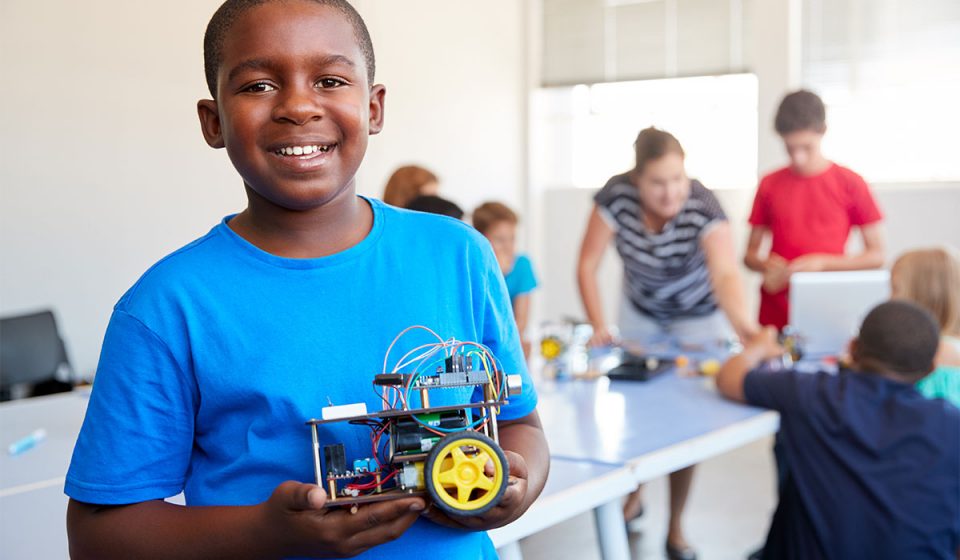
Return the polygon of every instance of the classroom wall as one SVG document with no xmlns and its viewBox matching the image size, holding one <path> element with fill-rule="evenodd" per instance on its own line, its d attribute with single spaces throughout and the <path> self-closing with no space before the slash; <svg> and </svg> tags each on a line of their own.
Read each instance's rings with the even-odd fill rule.
<svg viewBox="0 0 960 560">
<path fill-rule="evenodd" d="M 83 376 L 93 372 L 111 307 L 123 293 L 154 261 L 206 232 L 225 215 L 244 208 L 243 189 L 224 152 L 209 149 L 202 140 L 195 114 L 196 99 L 207 96 L 202 69 L 202 33 L 219 0 L 181 0 L 173 2 L 102 0 L 95 2 L 6 0 L 0 4 L 0 48 L 5 78 L 0 142 L 0 316 L 49 307 L 56 310 L 74 365 Z M 377 196 L 393 166 L 416 161 L 434 168 L 443 180 L 444 193 L 469 207 L 487 196 L 518 204 L 521 196 L 524 85 L 523 6 L 513 0 L 470 3 L 441 0 L 359 0 L 356 5 L 368 21 L 378 57 L 378 80 L 388 85 L 385 132 L 373 138 L 357 182 L 360 192 Z"/>
</svg>

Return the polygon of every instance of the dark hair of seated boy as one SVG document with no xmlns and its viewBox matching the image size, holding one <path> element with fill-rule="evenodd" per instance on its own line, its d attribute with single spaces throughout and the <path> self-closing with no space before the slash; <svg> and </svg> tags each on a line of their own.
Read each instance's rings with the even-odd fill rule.
<svg viewBox="0 0 960 560">
<path fill-rule="evenodd" d="M 953 559 L 960 551 L 960 410 L 946 401 L 925 399 L 912 385 L 931 371 L 939 342 L 938 326 L 930 313 L 909 302 L 892 301 L 877 306 L 865 318 L 856 339 L 851 342 L 851 366 L 838 374 L 780 371 L 762 367 L 766 361 L 783 355 L 772 326 L 747 344 L 742 353 L 726 361 L 716 379 L 720 392 L 730 398 L 779 411 L 781 418 L 778 460 L 781 471 L 780 498 L 761 558 L 768 559 Z"/>
<path fill-rule="evenodd" d="M 406 209 L 452 217 L 458 220 L 462 220 L 465 212 L 455 203 L 447 199 L 434 195 L 422 195 L 416 197 L 407 203 Z"/>
<path fill-rule="evenodd" d="M 202 133 L 211 148 L 224 148 L 243 182 L 249 203 L 240 213 L 227 216 L 206 235 L 160 260 L 116 303 L 105 337 L 93 391 L 66 479 L 68 533 L 72 558 L 277 558 L 286 557 L 441 558 L 493 558 L 497 555 L 484 531 L 519 517 L 543 489 L 549 454 L 535 408 L 536 402 L 495 255 L 480 234 L 467 225 L 435 216 L 401 210 L 355 194 L 355 178 L 370 137 L 383 127 L 385 87 L 374 83 L 374 57 L 368 33 L 358 13 L 344 0 L 227 0 L 211 18 L 203 44 L 211 98 L 197 102 Z M 510 483 L 498 505 L 477 517 L 449 517 L 416 496 L 346 508 L 324 508 L 328 495 L 315 483 L 309 421 L 325 406 L 362 403 L 372 412 L 384 407 L 370 383 L 383 370 L 384 354 L 399 331 L 421 323 L 448 337 L 486 344 L 507 372 L 522 374 L 524 390 L 501 408 L 499 437 L 509 464 Z M 344 443 L 347 458 L 370 457 L 372 440 L 366 429 L 343 422 L 321 427 L 322 444 Z M 430 400 L 433 407 L 476 401 L 472 387 L 447 389 Z M 397 344 L 400 354 L 432 340 L 412 337 Z M 164 501 L 183 492 L 185 507 Z"/>
</svg>

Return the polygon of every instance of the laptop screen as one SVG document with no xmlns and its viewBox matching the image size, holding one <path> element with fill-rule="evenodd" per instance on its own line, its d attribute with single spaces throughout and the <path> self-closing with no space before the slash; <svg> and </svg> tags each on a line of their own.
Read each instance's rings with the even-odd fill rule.
<svg viewBox="0 0 960 560">
<path fill-rule="evenodd" d="M 791 275 L 789 304 L 790 324 L 803 339 L 805 354 L 813 357 L 839 355 L 845 351 L 848 343 L 857 333 L 862 320 L 872 308 L 890 297 L 889 272 L 885 270 L 797 273 Z"/>
</svg>

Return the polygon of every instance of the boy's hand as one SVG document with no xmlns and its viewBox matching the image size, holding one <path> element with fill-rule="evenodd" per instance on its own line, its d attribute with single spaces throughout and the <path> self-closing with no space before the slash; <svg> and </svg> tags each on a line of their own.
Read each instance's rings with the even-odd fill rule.
<svg viewBox="0 0 960 560">
<path fill-rule="evenodd" d="M 417 520 L 425 505 L 424 500 L 418 497 L 361 505 L 354 514 L 345 508 L 324 508 L 328 495 L 317 485 L 288 481 L 278 486 L 268 500 L 260 505 L 264 519 L 264 538 L 277 541 L 276 550 L 282 551 L 284 556 L 345 557 L 357 555 L 375 546 L 398 538 Z"/>
<path fill-rule="evenodd" d="M 788 262 L 782 257 L 771 252 L 764 266 L 763 279 L 762 287 L 768 293 L 778 293 L 784 289 L 788 284 L 791 272 Z"/>
<path fill-rule="evenodd" d="M 762 329 L 759 334 L 750 339 L 745 345 L 743 353 L 748 357 L 749 361 L 755 365 L 766 360 L 781 357 L 785 352 L 784 347 L 779 344 L 777 331 L 774 327 L 768 326 Z"/>
<path fill-rule="evenodd" d="M 816 254 L 809 254 L 797 258 L 790 262 L 788 267 L 789 273 L 804 272 L 819 272 L 825 270 L 826 267 L 823 256 Z"/>
<path fill-rule="evenodd" d="M 436 523 L 455 528 L 474 531 L 487 530 L 505 525 L 513 521 L 523 513 L 523 506 L 527 492 L 528 472 L 526 463 L 521 455 L 504 449 L 509 465 L 508 485 L 499 503 L 485 514 L 481 516 L 452 516 L 448 515 L 434 505 L 429 505 L 422 515 Z M 492 464 L 488 464 L 488 474 L 492 474 Z"/>
</svg>

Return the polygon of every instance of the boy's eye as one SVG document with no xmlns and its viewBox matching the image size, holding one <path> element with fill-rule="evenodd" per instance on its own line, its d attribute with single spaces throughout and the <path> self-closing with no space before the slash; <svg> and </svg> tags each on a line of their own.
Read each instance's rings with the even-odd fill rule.
<svg viewBox="0 0 960 560">
<path fill-rule="evenodd" d="M 272 91 L 276 89 L 275 87 L 268 83 L 264 82 L 258 82 L 245 87 L 242 91 L 246 92 L 257 93 L 262 93 Z"/>
<path fill-rule="evenodd" d="M 346 82 L 340 79 L 336 78 L 322 78 L 316 82 L 317 86 L 325 89 L 338 87 L 346 84 Z"/>
</svg>

